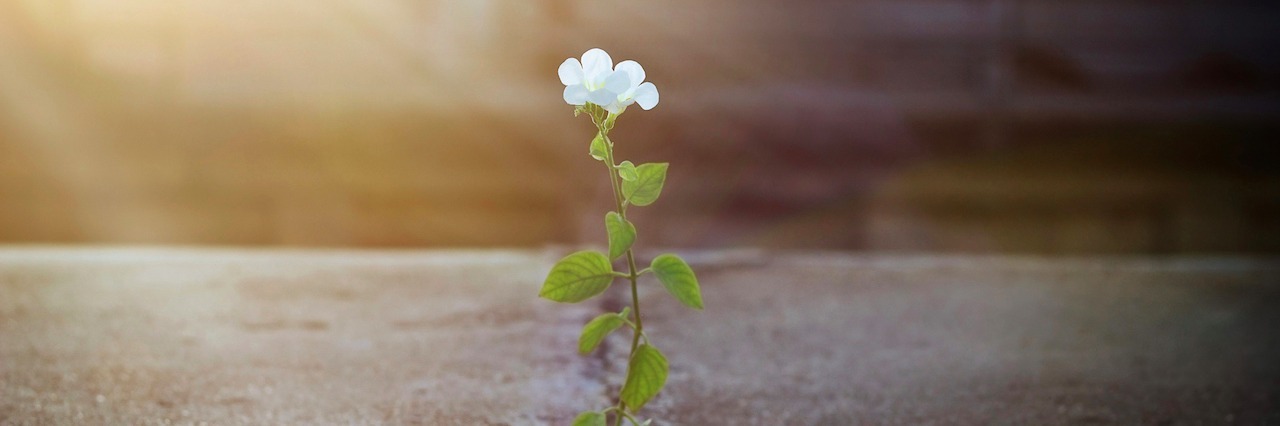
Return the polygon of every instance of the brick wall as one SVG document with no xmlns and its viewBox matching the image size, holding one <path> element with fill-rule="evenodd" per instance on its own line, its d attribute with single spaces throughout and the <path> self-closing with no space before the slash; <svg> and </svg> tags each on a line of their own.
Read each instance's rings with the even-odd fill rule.
<svg viewBox="0 0 1280 426">
<path fill-rule="evenodd" d="M 657 205 L 636 214 L 650 245 L 1039 251 L 1043 252 L 1276 250 L 1267 233 L 1276 228 L 1270 188 L 1280 173 L 1271 158 L 1280 66 L 1275 6 L 1248 3 L 959 0 L 615 3 L 571 0 L 525 2 L 131 2 L 126 6 L 76 0 L 13 1 L 0 4 L 0 53 L 10 65 L 0 70 L 0 242 L 439 246 L 533 245 L 597 240 L 599 213 L 608 208 L 598 165 L 583 155 L 590 131 L 561 104 L 553 69 L 564 58 L 596 45 L 643 63 L 664 94 L 659 109 L 627 116 L 617 135 L 622 153 L 637 161 L 672 160 L 671 189 Z M 1114 195 L 1115 182 L 1134 182 L 1131 192 Z"/>
</svg>

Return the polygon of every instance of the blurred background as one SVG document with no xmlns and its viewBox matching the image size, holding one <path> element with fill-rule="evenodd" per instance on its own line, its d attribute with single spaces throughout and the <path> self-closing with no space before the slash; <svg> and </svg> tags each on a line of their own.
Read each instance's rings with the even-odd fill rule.
<svg viewBox="0 0 1280 426">
<path fill-rule="evenodd" d="M 594 46 L 643 64 L 663 96 L 657 109 L 626 113 L 614 133 L 621 159 L 672 163 L 664 197 L 651 207 L 632 210 L 644 245 L 699 248 L 749 247 L 860 250 L 1043 253 L 1277 253 L 1280 241 L 1280 3 L 1259 1 L 1009 0 L 582 1 L 232 0 L 0 0 L 0 243 L 46 243 L 405 247 L 510 247 L 603 242 L 602 215 L 610 206 L 604 168 L 585 154 L 593 128 L 563 103 L 556 67 Z"/>
</svg>

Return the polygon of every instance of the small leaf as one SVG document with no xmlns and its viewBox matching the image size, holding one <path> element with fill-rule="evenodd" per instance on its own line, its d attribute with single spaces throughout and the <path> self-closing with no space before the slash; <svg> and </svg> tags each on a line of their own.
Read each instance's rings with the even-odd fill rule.
<svg viewBox="0 0 1280 426">
<path fill-rule="evenodd" d="M 624 324 L 623 318 L 616 313 L 611 312 L 600 315 L 590 321 L 584 326 L 579 341 L 579 352 L 584 355 L 592 351 L 603 341 L 606 336 L 620 327 Z"/>
<path fill-rule="evenodd" d="M 576 303 L 597 295 L 605 291 L 614 279 L 612 267 L 609 259 L 603 254 L 592 251 L 581 251 L 569 255 L 559 261 L 550 271 L 538 296 L 558 302 L 571 303 Z"/>
<path fill-rule="evenodd" d="M 589 155 L 597 160 L 604 161 L 607 156 L 607 145 L 602 134 L 598 133 L 593 139 L 590 145 Z"/>
<path fill-rule="evenodd" d="M 571 426 L 606 426 L 606 417 L 603 413 L 591 411 L 589 412 L 584 412 L 578 415 L 573 422 Z"/>
<path fill-rule="evenodd" d="M 617 167 L 619 176 L 625 181 L 634 181 L 638 179 L 638 173 L 636 168 L 632 162 L 628 161 L 624 161 Z"/>
<path fill-rule="evenodd" d="M 637 167 L 637 179 L 632 181 L 624 181 L 622 186 L 624 196 L 632 205 L 645 206 L 653 203 L 659 196 L 665 181 L 668 163 L 646 163 Z"/>
<path fill-rule="evenodd" d="M 632 224 L 616 212 L 610 212 L 606 214 L 605 223 L 609 244 L 610 259 L 616 259 L 627 251 L 634 243 L 636 236 L 636 230 L 633 224 Z"/>
<path fill-rule="evenodd" d="M 643 344 L 637 348 L 629 364 L 626 381 L 621 391 L 621 398 L 633 412 L 640 409 L 653 397 L 658 394 L 665 384 L 668 373 L 668 361 L 656 348 L 647 344 Z"/>
<path fill-rule="evenodd" d="M 663 254 L 653 259 L 651 263 L 651 268 L 657 277 L 668 291 L 682 303 L 694 309 L 703 309 L 703 303 L 698 282 L 694 273 L 687 263 L 677 255 L 671 254 Z"/>
</svg>

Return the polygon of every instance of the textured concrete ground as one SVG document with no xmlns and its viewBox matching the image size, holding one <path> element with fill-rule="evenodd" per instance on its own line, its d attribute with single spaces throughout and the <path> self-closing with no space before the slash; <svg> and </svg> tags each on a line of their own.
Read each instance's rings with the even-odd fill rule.
<svg viewBox="0 0 1280 426">
<path fill-rule="evenodd" d="M 647 280 L 642 296 L 648 332 L 672 363 L 668 387 L 643 413 L 673 425 L 1024 424 L 1280 424 L 1280 263 L 1272 259 L 1120 258 L 1062 259 L 993 257 L 865 256 L 828 253 L 766 255 L 690 253 L 702 281 L 706 311 L 688 311 Z M 565 424 L 578 410 L 603 406 L 621 380 L 626 339 L 617 334 L 604 344 L 604 356 L 579 357 L 574 351 L 578 329 L 593 315 L 627 300 L 618 290 L 582 305 L 557 305 L 535 297 L 543 275 L 559 252 L 401 252 L 251 251 L 172 249 L 0 248 L 0 424 L 379 424 L 480 425 Z"/>
</svg>

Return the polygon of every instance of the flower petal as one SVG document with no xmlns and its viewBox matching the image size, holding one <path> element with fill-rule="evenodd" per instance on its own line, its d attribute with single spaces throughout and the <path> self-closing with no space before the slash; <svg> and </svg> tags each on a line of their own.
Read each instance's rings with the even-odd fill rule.
<svg viewBox="0 0 1280 426">
<path fill-rule="evenodd" d="M 602 106 L 606 106 L 616 101 L 617 96 L 617 92 L 612 92 L 606 89 L 600 89 L 593 91 L 588 92 L 588 100 L 592 103 Z"/>
<path fill-rule="evenodd" d="M 582 84 L 574 84 L 566 87 L 563 93 L 564 100 L 571 105 L 584 105 L 588 98 L 588 91 Z"/>
<path fill-rule="evenodd" d="M 605 79 L 604 88 L 615 94 L 620 94 L 627 91 L 630 87 L 631 78 L 627 72 L 619 70 L 614 72 Z"/>
<path fill-rule="evenodd" d="M 620 114 L 625 106 L 617 102 L 614 102 L 607 105 L 603 106 L 605 110 L 612 114 Z"/>
<path fill-rule="evenodd" d="M 597 48 L 593 48 L 584 53 L 582 57 L 582 63 L 585 80 L 590 83 L 595 84 L 601 84 L 606 77 L 612 72 L 613 64 L 611 57 L 604 50 Z"/>
<path fill-rule="evenodd" d="M 575 58 L 566 59 L 559 67 L 558 72 L 560 80 L 566 86 L 582 84 L 583 78 L 583 71 L 582 64 Z"/>
<path fill-rule="evenodd" d="M 625 71 L 630 78 L 629 88 L 634 88 L 640 85 L 644 80 L 646 76 L 645 72 L 641 65 L 632 60 L 627 60 L 619 63 L 614 67 L 615 72 Z"/>
<path fill-rule="evenodd" d="M 634 94 L 635 101 L 645 110 L 650 110 L 659 103 L 659 95 L 655 85 L 650 82 L 645 82 L 637 88 Z"/>
</svg>

